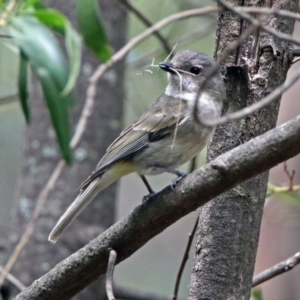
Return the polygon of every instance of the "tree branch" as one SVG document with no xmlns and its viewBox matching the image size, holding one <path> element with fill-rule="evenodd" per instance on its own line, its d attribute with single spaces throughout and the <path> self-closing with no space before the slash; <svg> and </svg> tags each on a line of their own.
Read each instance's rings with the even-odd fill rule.
<svg viewBox="0 0 300 300">
<path fill-rule="evenodd" d="M 0 274 L 0 286 L 18 259 L 22 251 L 30 239 L 34 231 L 36 223 L 44 206 L 49 194 L 55 187 L 56 183 L 60 176 L 66 164 L 64 160 L 60 159 L 53 171 L 44 187 L 40 193 L 34 210 L 31 218 L 20 240 L 15 247 L 10 256 L 3 270 Z M 94 104 L 93 98 L 88 97 L 85 103 L 78 122 L 73 136 L 70 143 L 70 147 L 73 149 L 77 146 L 81 139 L 86 127 L 89 116 L 91 115 Z M 94 86 L 90 88 L 92 92 L 95 93 L 96 88 Z"/>
<path fill-rule="evenodd" d="M 135 7 L 129 2 L 126 0 L 118 0 L 125 8 L 136 16 L 142 23 L 148 27 L 150 27 L 153 25 L 150 20 Z M 160 41 L 160 42 L 166 53 L 167 54 L 171 53 L 172 51 L 172 49 L 169 44 L 167 40 L 167 39 L 164 38 L 159 31 L 157 31 L 152 34 Z"/>
<path fill-rule="evenodd" d="M 22 291 L 27 287 L 14 276 L 12 274 L 8 273 L 6 276 L 6 280 L 9 282 L 14 286 L 20 291 Z M 2 266 L 0 266 L 0 273 L 4 272 L 2 271 L 4 270 Z"/>
<path fill-rule="evenodd" d="M 298 70 L 281 85 L 276 88 L 272 92 L 262 99 L 238 111 L 228 114 L 226 114 L 217 119 L 207 120 L 199 120 L 200 123 L 206 126 L 215 126 L 226 123 L 226 122 L 243 118 L 270 104 L 273 101 L 278 99 L 283 93 L 289 89 L 299 80 L 300 76 L 300 71 Z"/>
<path fill-rule="evenodd" d="M 100 65 L 91 77 L 90 79 L 91 85 L 95 85 L 98 79 L 102 76 L 104 72 L 114 64 L 126 56 L 130 50 L 154 33 L 171 23 L 183 19 L 193 17 L 201 15 L 209 16 L 210 13 L 215 13 L 219 11 L 219 7 L 210 6 L 206 6 L 208 7 L 204 7 L 185 11 L 171 15 L 161 20 L 154 24 L 146 30 L 130 40 L 127 44 L 114 54 L 108 62 Z"/>
<path fill-rule="evenodd" d="M 294 255 L 286 260 L 281 262 L 270 268 L 253 277 L 252 286 L 253 287 L 254 287 L 262 283 L 279 275 L 286 272 L 291 270 L 297 265 L 300 263 L 300 252 L 299 252 Z"/>
<path fill-rule="evenodd" d="M 246 13 L 239 7 L 236 8 L 230 4 L 229 3 L 228 1 L 222 0 L 218 0 L 218 2 L 221 6 L 230 11 L 236 14 L 242 18 L 243 19 L 249 22 L 253 25 L 259 28 L 273 36 L 274 36 L 281 40 L 293 43 L 293 44 L 300 45 L 300 41 L 298 39 L 294 39 L 291 35 L 283 33 L 264 25 L 258 20 L 252 17 L 247 13 Z M 273 10 L 273 15 L 276 15 L 276 12 L 278 12 L 278 10 Z M 289 14 L 289 17 L 292 18 L 291 14 Z M 296 16 L 293 18 L 296 19 Z"/>
<path fill-rule="evenodd" d="M 107 265 L 110 249 L 115 249 L 118 253 L 118 263 L 124 260 L 140 248 L 152 238 L 182 217 L 203 205 L 220 194 L 232 188 L 236 185 L 267 170 L 281 162 L 293 157 L 300 152 L 300 115 L 286 123 L 222 155 L 186 177 L 177 185 L 174 191 L 169 186 L 148 201 L 136 207 L 132 213 L 115 224 L 87 245 L 60 263 L 16 297 L 20 300 L 31 300 L 58 299 L 63 300 L 71 297 L 90 283 L 106 272 Z"/>
<path fill-rule="evenodd" d="M 183 257 L 179 270 L 177 276 L 174 289 L 173 296 L 172 300 L 176 300 L 178 299 L 178 295 L 180 283 L 184 269 L 185 265 L 189 258 L 189 254 L 193 239 L 194 238 L 198 223 L 198 216 L 197 218 L 191 233 L 189 234 L 188 241 Z M 193 159 L 193 163 L 195 163 L 195 159 Z"/>
</svg>

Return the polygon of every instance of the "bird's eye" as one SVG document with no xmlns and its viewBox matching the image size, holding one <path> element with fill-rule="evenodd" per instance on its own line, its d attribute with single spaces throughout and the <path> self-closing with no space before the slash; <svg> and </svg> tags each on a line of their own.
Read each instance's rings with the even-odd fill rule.
<svg viewBox="0 0 300 300">
<path fill-rule="evenodd" d="M 201 72 L 201 69 L 198 67 L 191 67 L 190 70 L 191 73 L 197 75 Z"/>
</svg>

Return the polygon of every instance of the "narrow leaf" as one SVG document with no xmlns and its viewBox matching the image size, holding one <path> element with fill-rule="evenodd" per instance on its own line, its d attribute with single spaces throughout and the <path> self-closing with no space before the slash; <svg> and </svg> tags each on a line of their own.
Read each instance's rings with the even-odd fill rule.
<svg viewBox="0 0 300 300">
<path fill-rule="evenodd" d="M 19 97 L 22 109 L 27 123 L 29 124 L 30 122 L 30 110 L 28 104 L 28 61 L 26 57 L 22 51 L 20 51 L 20 62 L 18 80 L 18 85 Z"/>
<path fill-rule="evenodd" d="M 10 32 L 14 40 L 25 54 L 33 70 L 38 76 L 42 85 L 45 98 L 47 102 L 53 125 L 55 129 L 58 141 L 65 159 L 69 163 L 71 163 L 71 151 L 69 147 L 70 139 L 70 132 L 68 110 L 73 97 L 71 93 L 67 95 L 62 95 L 62 92 L 66 85 L 68 80 L 68 66 L 63 54 L 55 38 L 48 28 L 46 27 L 36 19 L 30 16 L 15 16 L 11 21 Z"/>
<path fill-rule="evenodd" d="M 64 96 L 70 93 L 73 88 L 74 87 L 78 77 L 80 71 L 81 59 L 81 40 L 79 36 L 75 30 L 74 30 L 69 22 L 67 22 L 66 25 L 66 38 L 65 36 L 66 46 L 70 63 L 70 70 L 68 80 L 64 89 L 62 92 L 63 97 Z"/>
<path fill-rule="evenodd" d="M 14 27 L 10 28 L 12 37 L 26 55 L 31 65 L 35 68 L 41 67 L 48 70 L 54 80 L 60 89 L 62 91 L 66 85 L 68 78 L 68 64 L 56 39 L 49 29 L 46 27 L 35 18 L 30 16 L 23 16 L 14 17 L 11 22 Z"/>
<path fill-rule="evenodd" d="M 70 67 L 68 79 L 63 91 L 62 90 L 63 95 L 68 95 L 74 87 L 79 74 L 81 61 L 81 41 L 80 37 L 77 33 L 73 28 L 69 21 L 64 15 L 57 11 L 52 9 L 45 9 L 41 10 L 37 10 L 32 13 L 32 15 L 39 19 L 42 23 L 52 30 L 64 36 L 65 38 L 66 47 L 70 64 Z"/>
<path fill-rule="evenodd" d="M 66 17 L 57 11 L 56 10 L 48 9 L 38 9 L 40 10 L 35 10 L 31 15 L 37 18 L 41 22 L 49 28 L 54 31 L 62 35 L 65 35 L 65 30 L 67 21 Z"/>
<path fill-rule="evenodd" d="M 96 0 L 77 0 L 77 12 L 80 31 L 86 44 L 96 55 L 101 61 L 106 62 L 111 56 L 111 51 L 100 15 L 100 9 Z"/>
<path fill-rule="evenodd" d="M 64 158 L 68 164 L 72 164 L 72 154 L 69 146 L 70 136 L 70 127 L 68 113 L 68 106 L 65 100 L 61 96 L 61 94 L 56 84 L 48 70 L 41 68 L 33 68 L 38 77 L 42 86 L 46 102 L 49 109 L 50 114 L 52 122 L 56 132 L 57 139 L 64 157 Z"/>
</svg>

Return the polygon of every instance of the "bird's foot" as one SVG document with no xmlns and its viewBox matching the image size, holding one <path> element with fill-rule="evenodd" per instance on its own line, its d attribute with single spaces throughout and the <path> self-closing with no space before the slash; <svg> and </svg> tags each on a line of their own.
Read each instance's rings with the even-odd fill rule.
<svg viewBox="0 0 300 300">
<path fill-rule="evenodd" d="M 172 190 L 174 191 L 175 188 L 181 179 L 185 177 L 187 174 L 187 173 L 176 171 L 178 172 L 177 176 L 178 174 L 178 177 L 172 180 L 171 185 Z"/>
<path fill-rule="evenodd" d="M 142 200 L 143 205 L 145 203 L 151 198 L 155 195 L 156 195 L 156 192 L 152 191 L 154 192 L 149 193 L 149 194 L 144 196 Z"/>
</svg>

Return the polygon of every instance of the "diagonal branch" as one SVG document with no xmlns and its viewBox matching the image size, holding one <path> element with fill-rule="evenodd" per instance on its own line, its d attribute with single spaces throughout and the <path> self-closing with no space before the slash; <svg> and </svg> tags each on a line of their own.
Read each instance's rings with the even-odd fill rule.
<svg viewBox="0 0 300 300">
<path fill-rule="evenodd" d="M 226 122 L 243 118 L 270 104 L 273 101 L 277 100 L 281 95 L 292 87 L 300 78 L 300 71 L 298 70 L 281 85 L 276 88 L 272 92 L 262 99 L 238 111 L 228 114 L 224 115 L 217 119 L 207 120 L 200 120 L 200 122 L 206 126 L 215 126 L 226 123 Z"/>
<path fill-rule="evenodd" d="M 27 287 L 14 276 L 13 275 L 9 273 L 8 275 L 7 273 L 6 280 L 9 282 L 14 286 L 20 291 L 22 291 Z M 4 267 L 0 266 L 0 273 L 2 273 L 4 269 L 2 268 Z"/>
<path fill-rule="evenodd" d="M 296 254 L 286 260 L 279 263 L 268 269 L 253 277 L 252 283 L 252 287 L 254 287 L 281 274 L 291 270 L 300 263 L 300 252 L 297 252 Z"/>
<path fill-rule="evenodd" d="M 125 8 L 131 12 L 143 23 L 148 27 L 150 27 L 153 25 L 149 19 L 147 17 L 128 1 L 126 0 L 118 0 Z M 152 34 L 160 41 L 160 42 L 166 53 L 167 54 L 168 54 L 172 52 L 172 49 L 169 44 L 167 40 L 168 39 L 165 39 L 159 31 L 157 31 Z"/>
<path fill-rule="evenodd" d="M 294 38 L 290 35 L 285 33 L 281 33 L 281 32 L 264 25 L 258 20 L 252 17 L 247 13 L 244 12 L 243 9 L 237 8 L 237 9 L 233 6 L 227 1 L 223 0 L 218 0 L 218 3 L 224 8 L 236 14 L 242 18 L 243 19 L 249 22 L 253 25 L 274 36 L 281 40 L 293 43 L 297 45 L 300 45 L 300 41 L 299 40 Z M 273 14 L 275 15 L 278 11 L 279 10 L 273 10 Z M 290 14 L 289 16 L 292 18 Z"/>
<path fill-rule="evenodd" d="M 108 258 L 110 249 L 115 249 L 118 253 L 118 262 L 123 261 L 154 237 L 179 219 L 220 194 L 232 188 L 238 184 L 267 170 L 281 162 L 293 157 L 300 152 L 300 115 L 286 123 L 222 155 L 186 177 L 176 187 L 174 191 L 169 186 L 148 201 L 136 207 L 132 213 L 115 224 L 84 247 L 60 263 L 16 297 L 20 300 L 31 300 L 58 299 L 62 300 L 70 298 L 90 283 L 106 272 Z"/>
</svg>

